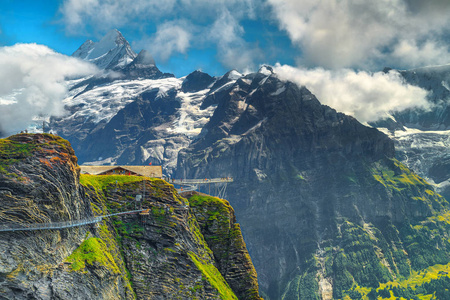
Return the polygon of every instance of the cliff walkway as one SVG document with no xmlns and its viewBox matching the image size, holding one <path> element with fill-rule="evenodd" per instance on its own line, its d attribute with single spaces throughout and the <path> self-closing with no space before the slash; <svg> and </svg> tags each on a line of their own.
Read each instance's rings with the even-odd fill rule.
<svg viewBox="0 0 450 300">
<path fill-rule="evenodd" d="M 128 214 L 138 214 L 147 215 L 149 214 L 148 209 L 138 209 L 134 210 L 128 211 L 105 215 L 94 217 L 78 220 L 46 223 L 12 224 L 0 224 L 0 232 L 23 231 L 58 229 L 71 228 L 91 224 L 99 223 L 105 218 L 113 216 Z M 170 183 L 181 186 L 181 188 L 176 190 L 181 193 L 199 190 L 199 185 L 209 184 L 209 194 L 211 194 L 211 182 L 213 185 L 213 193 L 215 190 L 215 195 L 220 198 L 224 198 L 227 185 L 228 182 L 233 182 L 233 178 L 227 177 L 226 178 L 198 179 L 173 179 L 169 180 Z M 141 198 L 137 198 L 136 202 L 140 201 Z M 11 192 L 13 191 L 7 189 Z"/>
<path fill-rule="evenodd" d="M 0 232 L 15 231 L 24 231 L 56 229 L 60 229 L 76 227 L 91 224 L 99 223 L 105 218 L 113 216 L 128 214 L 135 214 L 140 213 L 146 210 L 132 210 L 134 211 L 129 211 L 111 214 L 100 216 L 88 218 L 80 220 L 59 222 L 43 223 L 18 224 L 6 224 L 0 225 Z"/>
</svg>

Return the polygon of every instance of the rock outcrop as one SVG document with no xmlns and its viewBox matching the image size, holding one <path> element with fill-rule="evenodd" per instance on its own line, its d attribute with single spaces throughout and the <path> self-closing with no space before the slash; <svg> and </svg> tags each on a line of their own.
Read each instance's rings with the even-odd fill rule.
<svg viewBox="0 0 450 300">
<path fill-rule="evenodd" d="M 94 224 L 61 229 L 52 229 L 29 231 L 0 231 L 0 299 L 239 299 L 259 299 L 256 273 L 246 251 L 238 225 L 231 221 L 234 230 L 228 234 L 219 235 L 217 241 L 228 245 L 232 239 L 235 251 L 227 257 L 227 269 L 220 265 L 200 229 L 199 223 L 187 200 L 179 196 L 173 186 L 162 180 L 130 176 L 100 176 L 80 175 L 76 157 L 68 142 L 56 136 L 22 134 L 0 140 L 0 228 L 17 225 L 29 225 L 91 219 L 109 214 L 135 210 L 139 207 L 143 212 L 106 217 Z M 216 217 L 233 220 L 232 210 Z M 135 202 L 136 194 L 143 194 L 142 201 Z M 223 213 L 213 210 L 214 215 Z"/>
<path fill-rule="evenodd" d="M 132 289 L 126 289 L 125 279 L 121 274 L 124 269 L 124 265 L 113 259 L 110 252 L 104 250 L 101 244 L 90 235 L 93 229 L 87 226 L 56 230 L 0 232 L 0 298 L 9 299 L 111 299 L 116 298 L 133 299 Z M 1 205 L 0 222 L 2 226 L 71 221 L 93 217 L 89 198 L 85 195 L 83 187 L 79 183 L 79 168 L 72 149 L 67 141 L 50 135 L 35 135 L 21 134 L 0 140 L 0 193 Z M 86 247 L 97 256 L 95 260 L 98 264 L 91 261 L 92 265 L 85 273 L 71 272 L 68 258 L 79 247 Z"/>
<path fill-rule="evenodd" d="M 214 258 L 219 270 L 239 299 L 260 299 L 258 292 L 257 276 L 246 247 L 239 224 L 236 221 L 234 211 L 228 201 L 195 192 L 192 192 L 185 196 L 189 198 L 190 207 L 200 226 L 200 230 L 204 237 L 207 244 L 214 254 Z"/>
</svg>

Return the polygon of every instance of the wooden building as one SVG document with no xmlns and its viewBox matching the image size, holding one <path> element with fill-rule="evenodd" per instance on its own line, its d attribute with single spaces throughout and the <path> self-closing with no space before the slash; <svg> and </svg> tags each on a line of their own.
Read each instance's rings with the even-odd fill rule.
<svg viewBox="0 0 450 300">
<path fill-rule="evenodd" d="M 116 166 L 97 166 L 83 165 L 80 166 L 81 170 L 81 174 L 100 175 L 129 175 L 150 177 L 157 178 L 162 178 L 162 166 L 128 166 L 124 165 Z"/>
</svg>

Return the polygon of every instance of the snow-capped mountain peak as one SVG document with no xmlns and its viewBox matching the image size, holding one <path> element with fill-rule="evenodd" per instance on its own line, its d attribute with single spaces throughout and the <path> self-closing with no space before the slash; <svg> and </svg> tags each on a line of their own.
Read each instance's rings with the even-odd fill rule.
<svg viewBox="0 0 450 300">
<path fill-rule="evenodd" d="M 274 72 L 272 67 L 268 65 L 262 65 L 258 71 L 258 73 L 262 74 L 266 76 L 269 76 L 273 74 Z"/>
<path fill-rule="evenodd" d="M 111 69 L 117 67 L 123 67 L 127 65 L 135 59 L 137 55 L 131 48 L 130 44 L 128 42 L 118 30 L 115 29 L 108 32 L 99 42 L 95 42 L 88 40 L 79 47 L 72 55 L 73 56 L 93 63 L 102 69 Z"/>
<path fill-rule="evenodd" d="M 242 75 L 244 74 L 242 74 L 236 70 L 235 71 L 234 69 L 230 71 L 223 76 L 225 76 L 230 80 L 236 80 L 244 76 Z"/>
</svg>

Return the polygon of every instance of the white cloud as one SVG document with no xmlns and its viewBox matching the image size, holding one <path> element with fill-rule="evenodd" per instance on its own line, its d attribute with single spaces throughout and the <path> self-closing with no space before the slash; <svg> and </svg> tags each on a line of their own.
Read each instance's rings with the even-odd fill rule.
<svg viewBox="0 0 450 300">
<path fill-rule="evenodd" d="M 435 37 L 448 32 L 449 24 L 450 1 L 442 0 L 421 1 L 417 0 L 387 0 L 371 1 L 349 0 L 326 0 L 322 1 L 310 0 L 304 0 L 300 3 L 296 0 L 267 0 L 273 9 L 277 21 L 281 29 L 285 30 L 294 44 L 298 46 L 302 52 L 302 63 L 329 68 L 354 67 L 367 67 L 378 61 L 392 61 L 392 50 L 398 48 L 398 40 L 426 41 L 431 36 Z M 396 61 L 397 63 L 406 65 L 407 61 Z M 450 60 L 450 56 L 446 55 L 445 59 Z"/>
<path fill-rule="evenodd" d="M 60 8 L 60 12 L 63 17 L 61 20 L 65 25 L 68 31 L 72 33 L 77 33 L 82 32 L 89 27 L 102 31 L 121 26 L 134 24 L 138 26 L 142 25 L 141 23 L 150 20 L 155 24 L 163 23 L 181 16 L 186 19 L 205 24 L 211 23 L 216 17 L 226 10 L 233 10 L 234 17 L 239 18 L 255 18 L 255 7 L 254 0 L 217 0 L 213 1 L 209 0 L 135 0 L 131 1 L 127 0 L 64 0 Z"/>
<path fill-rule="evenodd" d="M 97 69 L 92 65 L 80 60 L 57 53 L 45 46 L 34 44 L 18 44 L 8 47 L 0 47 L 0 89 L 0 130 L 5 134 L 13 133 L 25 129 L 33 117 L 40 114 L 44 114 L 48 116 L 58 116 L 63 114 L 64 110 L 61 100 L 66 93 L 65 79 L 94 73 Z"/>
<path fill-rule="evenodd" d="M 174 8 L 176 0 L 166 0 L 162 1 L 156 0 L 135 0 L 131 1 L 125 0 L 65 0 L 59 9 L 63 17 L 61 20 L 65 25 L 67 30 L 71 33 L 77 33 L 84 32 L 87 28 L 91 27 L 99 31 L 106 31 L 143 18 L 157 18 L 171 12 Z"/>
<path fill-rule="evenodd" d="M 262 51 L 256 46 L 243 40 L 244 29 L 236 18 L 229 11 L 225 10 L 208 26 L 200 26 L 191 21 L 186 20 L 170 21 L 158 26 L 157 31 L 153 36 L 143 38 L 139 41 L 133 43 L 133 47 L 138 48 L 145 48 L 158 60 L 166 61 L 173 53 L 180 53 L 185 54 L 191 46 L 200 48 L 212 45 L 215 45 L 217 49 L 217 58 L 222 64 L 228 68 L 235 68 L 241 70 L 255 69 L 255 61 L 262 57 Z"/>
<path fill-rule="evenodd" d="M 406 65 L 411 68 L 414 67 L 419 67 L 423 66 L 432 65 L 448 64 L 450 61 L 450 56 L 449 47 L 441 42 L 427 41 L 419 46 L 415 40 L 401 40 L 394 48 L 392 55 L 394 59 L 402 61 L 403 65 Z"/>
<path fill-rule="evenodd" d="M 427 92 L 421 88 L 407 84 L 402 78 L 400 74 L 394 71 L 386 73 L 381 72 L 373 73 L 361 72 L 345 69 L 334 71 L 325 70 L 320 68 L 310 69 L 295 68 L 290 66 L 277 64 L 274 69 L 276 74 L 283 80 L 289 80 L 307 88 L 317 97 L 322 104 L 325 104 L 339 111 L 353 116 L 361 122 L 369 122 L 378 120 L 387 117 L 387 114 L 394 111 L 400 111 L 410 108 L 417 107 L 425 109 L 429 109 L 429 104 L 426 99 Z"/>
<path fill-rule="evenodd" d="M 185 21 L 179 21 L 175 22 L 173 21 L 164 23 L 158 26 L 157 31 L 154 36 L 150 38 L 146 37 L 139 41 L 132 43 L 134 47 L 144 48 L 151 52 L 154 57 L 158 60 L 166 61 L 174 53 L 186 53 L 190 45 L 192 37 L 192 29 L 193 25 Z"/>
<path fill-rule="evenodd" d="M 253 45 L 245 41 L 242 37 L 244 33 L 244 29 L 232 15 L 229 11 L 225 10 L 212 26 L 209 32 L 209 39 L 215 42 L 217 45 L 218 53 L 216 58 L 229 68 L 236 68 L 240 70 L 254 69 L 254 62 L 261 57 L 261 50 Z"/>
</svg>

